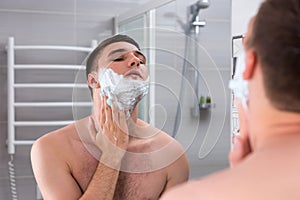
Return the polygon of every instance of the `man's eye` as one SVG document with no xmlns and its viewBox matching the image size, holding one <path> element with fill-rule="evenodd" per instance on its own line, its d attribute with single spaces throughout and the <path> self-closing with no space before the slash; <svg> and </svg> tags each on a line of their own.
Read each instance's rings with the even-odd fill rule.
<svg viewBox="0 0 300 200">
<path fill-rule="evenodd" d="M 140 64 L 145 64 L 144 60 L 140 59 Z"/>
<path fill-rule="evenodd" d="M 118 62 L 123 61 L 123 58 L 117 58 L 112 61 Z"/>
</svg>

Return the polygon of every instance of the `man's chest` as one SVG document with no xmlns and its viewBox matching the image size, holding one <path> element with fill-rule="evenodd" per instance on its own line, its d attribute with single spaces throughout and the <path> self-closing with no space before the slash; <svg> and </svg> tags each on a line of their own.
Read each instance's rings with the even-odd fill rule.
<svg viewBox="0 0 300 200">
<path fill-rule="evenodd" d="M 114 197 L 115 200 L 127 200 L 151 199 L 155 200 L 159 198 L 164 189 L 166 182 L 166 176 L 165 178 L 162 174 L 156 173 L 141 173 L 131 174 L 133 173 L 120 172 L 117 183 L 115 192 Z"/>
<path fill-rule="evenodd" d="M 165 187 L 167 179 L 166 174 L 163 170 L 158 170 L 154 172 L 140 173 L 119 172 L 119 175 L 114 195 L 115 200 L 125 200 L 129 199 L 131 200 L 140 199 L 158 199 Z M 94 159 L 95 158 L 85 156 L 81 162 L 77 162 L 78 164 L 74 169 L 72 173 L 73 176 L 83 192 L 87 189 L 89 184 L 92 179 L 98 164 L 98 160 Z"/>
</svg>

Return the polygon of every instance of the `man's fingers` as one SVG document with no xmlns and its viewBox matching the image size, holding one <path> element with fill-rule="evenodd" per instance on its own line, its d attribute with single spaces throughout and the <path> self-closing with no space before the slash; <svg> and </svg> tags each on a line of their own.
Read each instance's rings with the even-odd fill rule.
<svg viewBox="0 0 300 200">
<path fill-rule="evenodd" d="M 237 101 L 237 106 L 238 110 L 239 122 L 240 130 L 239 135 L 244 138 L 244 137 L 248 137 L 248 129 L 247 114 L 244 107 L 240 101 L 238 99 Z"/>
<path fill-rule="evenodd" d="M 123 132 L 127 134 L 128 132 L 126 117 L 125 112 L 123 111 L 119 111 L 119 123 L 118 121 L 119 127 L 122 131 Z"/>
<path fill-rule="evenodd" d="M 101 106 L 100 93 L 100 89 L 98 88 L 93 88 L 93 107 L 95 115 L 95 119 L 98 123 L 99 122 L 100 116 L 99 117 L 100 113 Z"/>
<path fill-rule="evenodd" d="M 100 129 L 103 129 L 103 127 L 105 123 L 106 118 L 105 113 L 105 97 L 102 97 L 101 100 L 101 105 L 100 116 L 99 123 Z"/>
<path fill-rule="evenodd" d="M 89 117 L 88 126 L 88 130 L 90 135 L 93 140 L 97 139 L 96 138 L 97 132 L 94 121 L 92 117 Z"/>
<path fill-rule="evenodd" d="M 242 160 L 243 156 L 242 148 L 240 142 L 241 141 L 239 141 L 235 138 L 233 149 L 231 151 L 229 155 L 230 166 L 232 167 L 236 165 L 238 162 Z"/>
<path fill-rule="evenodd" d="M 111 107 L 107 104 L 107 101 L 110 101 L 110 105 L 112 105 L 112 104 L 111 100 L 106 98 L 105 107 L 106 122 L 107 123 L 112 123 L 113 122 L 112 113 Z"/>
<path fill-rule="evenodd" d="M 245 157 L 251 153 L 251 149 L 250 144 L 248 138 L 243 138 L 238 136 L 234 138 L 234 141 L 233 148 L 229 155 L 230 164 L 231 166 L 235 166 L 238 163 L 242 161 Z"/>
<path fill-rule="evenodd" d="M 113 122 L 117 124 L 118 126 L 119 119 L 118 110 L 117 106 L 113 101 L 112 104 L 112 116 Z"/>
</svg>

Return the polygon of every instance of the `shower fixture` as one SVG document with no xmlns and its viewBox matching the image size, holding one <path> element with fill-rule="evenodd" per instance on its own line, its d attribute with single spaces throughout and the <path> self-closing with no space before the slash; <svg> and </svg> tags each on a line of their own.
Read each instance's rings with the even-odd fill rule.
<svg viewBox="0 0 300 200">
<path fill-rule="evenodd" d="M 198 25 L 202 27 L 205 26 L 205 22 L 203 21 L 202 20 L 202 24 L 195 24 L 196 21 L 195 21 L 198 16 L 201 9 L 205 9 L 209 7 L 210 4 L 208 0 L 198 0 L 197 2 L 189 6 L 189 13 L 191 17 L 190 18 L 186 27 L 187 27 L 185 31 L 187 32 L 185 33 L 189 35 L 191 31 L 193 28 L 194 27 Z"/>
<path fill-rule="evenodd" d="M 190 7 L 190 11 L 192 15 L 193 13 L 193 17 L 194 19 L 196 14 L 196 17 L 199 13 L 200 9 L 205 9 L 209 7 L 209 5 L 210 5 L 208 0 L 201 0 L 197 1 L 194 5 L 193 3 Z"/>
<path fill-rule="evenodd" d="M 210 4 L 208 0 L 198 0 L 200 1 L 196 2 L 196 5 L 198 9 L 203 9 L 208 8 Z"/>
<path fill-rule="evenodd" d="M 206 9 L 210 6 L 209 0 L 198 0 L 197 2 L 189 6 L 188 9 L 187 24 L 183 25 L 186 37 L 185 38 L 185 45 L 184 58 L 182 72 L 181 86 L 180 87 L 179 98 L 174 126 L 173 132 L 172 136 L 175 137 L 179 127 L 180 122 L 179 121 L 181 114 L 181 104 L 183 100 L 185 87 L 184 79 L 186 78 L 187 69 L 188 51 L 190 44 L 190 38 L 192 35 L 192 31 L 195 30 L 193 35 L 195 43 L 195 56 L 198 55 L 198 46 L 200 31 L 200 27 L 204 27 L 207 23 L 203 20 L 200 20 L 199 14 L 201 9 Z M 200 113 L 199 109 L 199 72 L 197 68 L 195 68 L 194 73 L 194 88 L 195 95 L 198 99 L 195 99 L 194 105 L 191 111 L 192 117 L 199 117 Z M 195 66 L 199 67 L 197 56 L 196 56 L 195 61 Z"/>
</svg>

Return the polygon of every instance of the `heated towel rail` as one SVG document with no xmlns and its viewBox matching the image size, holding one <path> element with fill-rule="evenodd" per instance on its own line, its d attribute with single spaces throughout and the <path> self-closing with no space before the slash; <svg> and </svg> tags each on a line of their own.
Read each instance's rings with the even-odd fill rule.
<svg viewBox="0 0 300 200">
<path fill-rule="evenodd" d="M 67 125 L 73 122 L 72 120 L 70 121 L 17 121 L 15 115 L 15 108 L 34 107 L 59 107 L 82 106 L 91 106 L 90 102 L 21 102 L 17 102 L 15 96 L 15 90 L 20 88 L 21 89 L 28 88 L 35 89 L 42 88 L 46 90 L 50 88 L 54 89 L 65 88 L 72 88 L 76 87 L 83 88 L 87 87 L 87 84 L 58 83 L 21 83 L 17 82 L 15 76 L 16 70 L 36 70 L 50 70 L 85 70 L 85 66 L 81 65 L 51 64 L 16 64 L 15 59 L 16 51 L 32 50 L 36 50 L 40 51 L 45 50 L 73 51 L 86 53 L 86 55 L 94 49 L 97 45 L 97 41 L 92 41 L 91 47 L 62 46 L 47 45 L 16 45 L 13 37 L 8 38 L 7 52 L 8 82 L 7 86 L 8 100 L 8 137 L 7 141 L 8 151 L 9 154 L 15 154 L 15 145 L 31 145 L 35 140 L 17 140 L 15 132 L 16 127 L 37 126 L 60 126 Z"/>
</svg>

